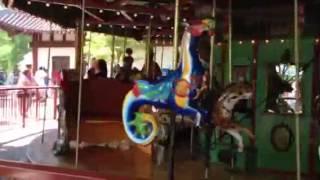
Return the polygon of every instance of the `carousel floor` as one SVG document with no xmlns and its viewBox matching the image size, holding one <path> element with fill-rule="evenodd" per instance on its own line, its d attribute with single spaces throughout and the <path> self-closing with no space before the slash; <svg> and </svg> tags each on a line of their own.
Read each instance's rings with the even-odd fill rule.
<svg viewBox="0 0 320 180">
<path fill-rule="evenodd" d="M 86 148 L 79 152 L 79 164 L 78 168 L 84 170 L 95 171 L 99 173 L 105 173 L 109 175 L 119 175 L 129 177 L 129 179 L 147 179 L 162 180 L 167 179 L 167 171 L 166 164 L 159 166 L 153 165 L 153 176 L 143 172 L 143 169 L 148 169 L 148 163 L 145 163 L 148 158 L 141 154 L 138 161 L 138 168 L 136 163 L 133 163 L 133 149 L 126 151 L 107 149 L 109 148 L 93 147 L 91 148 Z M 74 168 L 74 153 L 71 153 L 65 156 L 61 157 L 54 156 L 52 152 L 52 147 L 55 140 L 57 131 L 49 131 L 45 137 L 45 142 L 41 145 L 41 137 L 37 138 L 29 145 L 27 152 L 27 157 L 32 163 L 53 166 L 69 168 Z M 204 176 L 204 163 L 200 160 L 191 160 L 189 152 L 184 147 L 184 150 L 177 150 L 176 157 L 175 172 L 177 180 L 201 180 Z M 233 173 L 231 174 L 226 171 L 224 167 L 218 166 L 211 166 L 209 173 L 209 179 L 226 180 L 289 180 L 295 179 L 294 176 L 273 175 L 263 174 L 248 175 L 240 173 Z"/>
</svg>

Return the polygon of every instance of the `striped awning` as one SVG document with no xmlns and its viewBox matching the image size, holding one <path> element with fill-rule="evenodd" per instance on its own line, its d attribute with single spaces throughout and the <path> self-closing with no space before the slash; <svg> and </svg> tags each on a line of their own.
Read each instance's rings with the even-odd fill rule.
<svg viewBox="0 0 320 180">
<path fill-rule="evenodd" d="M 5 30 L 10 29 L 21 32 L 28 33 L 40 33 L 53 31 L 54 32 L 62 32 L 67 30 L 63 28 L 58 25 L 44 19 L 28 14 L 28 13 L 17 10 L 5 9 L 2 10 L 0 10 L 0 28 L 5 29 Z"/>
</svg>

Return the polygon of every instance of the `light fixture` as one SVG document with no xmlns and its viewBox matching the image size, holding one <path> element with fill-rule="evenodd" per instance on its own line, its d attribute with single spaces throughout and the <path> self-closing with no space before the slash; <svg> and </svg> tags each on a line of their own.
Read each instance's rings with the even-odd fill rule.
<svg viewBox="0 0 320 180">
<path fill-rule="evenodd" d="M 281 39 L 281 43 L 284 43 L 284 41 L 285 40 Z"/>
<path fill-rule="evenodd" d="M 149 29 L 149 26 L 146 26 L 145 29 Z"/>
<path fill-rule="evenodd" d="M 122 25 L 121 28 L 124 29 L 125 27 L 126 26 Z"/>
<path fill-rule="evenodd" d="M 113 25 L 109 25 L 110 28 L 113 28 Z"/>
<path fill-rule="evenodd" d="M 100 24 L 98 24 L 98 27 L 101 28 L 103 26 Z"/>
<path fill-rule="evenodd" d="M 138 27 L 134 25 L 133 28 L 136 29 Z"/>
<path fill-rule="evenodd" d="M 87 23 L 86 26 L 89 27 L 90 25 L 91 24 Z"/>
<path fill-rule="evenodd" d="M 166 19 L 169 21 L 171 18 L 169 15 Z"/>
<path fill-rule="evenodd" d="M 221 42 L 218 42 L 217 45 L 220 46 L 221 46 Z"/>
<path fill-rule="evenodd" d="M 103 13 L 104 11 L 105 10 L 101 9 L 100 8 L 99 13 Z"/>
<path fill-rule="evenodd" d="M 255 44 L 255 40 L 251 40 L 251 43 L 254 44 Z"/>
<path fill-rule="evenodd" d="M 68 6 L 66 5 L 65 4 L 64 9 L 68 9 Z"/>
<path fill-rule="evenodd" d="M 174 27 L 171 27 L 172 30 L 174 30 Z"/>
<path fill-rule="evenodd" d="M 28 1 L 27 4 L 30 5 L 33 3 L 30 1 Z"/>
<path fill-rule="evenodd" d="M 185 18 L 183 18 L 183 22 L 187 22 L 187 19 Z"/>
<path fill-rule="evenodd" d="M 152 15 L 151 14 L 150 19 L 154 19 L 154 16 Z"/>
<path fill-rule="evenodd" d="M 134 13 L 134 17 L 137 17 L 139 15 L 136 13 Z"/>
<path fill-rule="evenodd" d="M 159 26 L 158 29 L 161 30 L 162 28 L 163 27 Z"/>
<path fill-rule="evenodd" d="M 118 11 L 115 13 L 119 16 L 121 13 Z"/>
<path fill-rule="evenodd" d="M 50 7 L 50 4 L 48 3 L 46 3 L 46 7 Z"/>
<path fill-rule="evenodd" d="M 169 38 L 172 38 L 172 35 L 169 35 Z"/>
<path fill-rule="evenodd" d="M 244 42 L 240 41 L 239 40 L 239 44 L 242 44 Z"/>
<path fill-rule="evenodd" d="M 319 43 L 320 41 L 318 38 L 314 40 L 316 41 L 314 42 Z"/>
<path fill-rule="evenodd" d="M 265 42 L 267 45 L 270 41 L 269 40 L 265 40 Z"/>
</svg>

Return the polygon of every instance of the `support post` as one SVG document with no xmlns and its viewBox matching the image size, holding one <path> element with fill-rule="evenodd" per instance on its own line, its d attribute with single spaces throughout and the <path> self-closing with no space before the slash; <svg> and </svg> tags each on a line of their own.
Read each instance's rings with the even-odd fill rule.
<svg viewBox="0 0 320 180">
<path fill-rule="evenodd" d="M 47 86 L 45 90 L 45 98 L 44 111 L 43 122 L 42 133 L 41 142 L 43 145 L 44 141 L 45 125 L 46 121 L 47 108 L 48 92 L 48 88 L 49 84 L 45 85 Z M 47 67 L 47 72 L 50 72 L 50 68 L 51 56 L 51 48 L 49 45 L 48 50 Z M 54 33 L 52 31 L 52 24 L 50 21 L 50 33 Z"/>
<path fill-rule="evenodd" d="M 77 34 L 76 39 L 76 70 L 80 71 L 80 65 L 82 60 L 81 58 L 82 54 L 81 56 L 83 41 L 82 43 L 83 38 L 83 34 L 81 30 L 81 22 L 77 22 L 76 27 L 76 36 Z"/>
<path fill-rule="evenodd" d="M 215 56 L 215 34 L 211 37 L 210 42 L 211 46 L 209 47 L 211 48 L 210 51 L 210 73 L 209 71 L 210 75 L 210 87 L 211 91 L 213 88 L 214 80 L 213 76 L 214 76 Z M 216 21 L 215 17 L 216 13 L 216 0 L 213 0 L 213 3 L 212 16 L 214 19 L 214 21 Z"/>
<path fill-rule="evenodd" d="M 212 123 L 209 121 L 205 131 L 206 135 L 205 142 L 205 148 L 206 152 L 205 153 L 205 171 L 204 178 L 207 179 L 209 178 L 210 159 L 211 138 L 212 137 L 213 129 Z M 211 92 L 209 93 L 213 93 L 214 80 L 215 56 L 215 31 L 214 34 L 211 38 L 210 41 L 211 45 L 210 48 L 210 82 L 209 87 Z M 213 0 L 212 3 L 212 16 L 216 22 L 216 0 Z"/>
<path fill-rule="evenodd" d="M 253 43 L 252 47 L 253 49 L 253 55 L 252 78 L 253 89 L 252 102 L 253 115 L 252 116 L 252 130 L 255 135 L 256 121 L 256 111 L 257 107 L 256 102 L 257 84 L 257 71 L 258 67 L 257 64 L 258 58 L 259 46 L 259 42 L 255 42 L 257 43 Z"/>
<path fill-rule="evenodd" d="M 175 122 L 176 114 L 174 113 L 173 112 L 171 116 L 171 120 L 170 143 L 170 147 L 169 145 L 170 150 L 168 175 L 168 180 L 173 180 L 175 179 L 174 172 L 174 167 L 175 143 Z M 173 49 L 174 55 L 173 53 L 174 59 L 175 67 L 177 67 L 178 59 L 178 44 L 179 18 L 179 8 L 180 4 L 179 0 L 176 0 L 175 3 L 175 8 L 174 35 L 174 45 Z"/>
<path fill-rule="evenodd" d="M 79 154 L 80 134 L 80 130 L 81 110 L 82 94 L 83 74 L 83 69 L 84 71 L 83 64 L 84 66 L 83 59 L 83 50 L 84 34 L 85 14 L 85 8 L 86 0 L 82 0 L 81 3 L 81 7 L 82 13 L 81 18 L 81 22 L 78 26 L 78 37 L 80 37 L 80 44 L 78 44 L 79 48 L 78 56 L 79 60 L 79 84 L 78 95 L 77 114 L 77 121 L 76 140 L 76 147 L 75 162 L 74 167 L 78 169 Z"/>
<path fill-rule="evenodd" d="M 160 62 L 161 70 L 163 68 L 163 64 L 164 52 L 164 45 L 162 42 L 161 51 L 161 64 Z"/>
<path fill-rule="evenodd" d="M 179 12 L 180 8 L 180 4 L 179 0 L 176 0 L 175 5 L 175 13 L 174 30 L 174 39 L 173 46 L 174 44 L 173 52 L 174 58 L 173 56 L 174 62 L 174 68 L 176 69 L 178 66 L 179 61 L 178 63 L 179 56 L 178 53 L 179 44 L 178 46 L 179 32 L 179 22 L 180 16 L 179 18 L 180 14 Z"/>
<path fill-rule="evenodd" d="M 127 31 L 125 31 L 125 35 L 123 45 L 123 50 L 124 56 L 126 51 L 127 45 Z"/>
<path fill-rule="evenodd" d="M 300 77 L 299 72 L 300 67 L 299 64 L 300 57 L 299 46 L 299 31 L 298 12 L 298 0 L 293 0 L 294 2 L 294 59 L 296 67 L 296 80 L 299 80 Z M 295 119 L 296 139 L 296 166 L 297 170 L 296 172 L 297 180 L 301 180 L 301 160 L 300 140 L 300 121 L 298 112 L 295 111 Z M 296 102 L 296 110 L 298 105 Z M 296 99 L 300 98 L 301 97 L 296 97 Z"/>
<path fill-rule="evenodd" d="M 228 61 L 227 65 L 228 63 L 228 67 L 227 74 L 228 72 L 227 82 L 230 83 L 232 82 L 232 28 L 233 30 L 232 23 L 232 0 L 229 0 L 228 15 Z"/>
<path fill-rule="evenodd" d="M 35 73 L 38 68 L 38 45 L 35 44 L 38 44 L 34 42 L 38 41 L 37 36 L 38 35 L 33 35 L 32 38 L 32 48 L 33 64 L 33 74 L 35 74 Z M 9 69 L 12 69 L 12 66 L 11 61 L 8 61 L 9 66 L 8 64 Z"/>
<path fill-rule="evenodd" d="M 176 118 L 176 113 L 172 112 L 171 114 L 170 121 L 170 137 L 169 154 L 168 175 L 168 180 L 173 180 L 175 179 L 175 175 L 174 170 L 175 172 L 174 164 L 175 160 L 174 155 L 175 157 L 175 134 L 176 126 L 175 122 Z"/>
<path fill-rule="evenodd" d="M 147 34 L 146 43 L 146 64 L 145 62 L 146 66 L 146 72 L 145 72 L 148 78 L 152 78 L 150 76 L 150 60 L 151 62 L 150 56 L 150 52 L 151 40 L 152 22 L 150 18 Z"/>
<path fill-rule="evenodd" d="M 112 38 L 112 45 L 111 49 L 112 53 L 111 58 L 111 63 L 110 72 L 111 70 L 110 75 L 112 79 L 113 77 L 114 68 L 115 54 L 115 36 L 114 31 L 113 29 Z"/>
</svg>

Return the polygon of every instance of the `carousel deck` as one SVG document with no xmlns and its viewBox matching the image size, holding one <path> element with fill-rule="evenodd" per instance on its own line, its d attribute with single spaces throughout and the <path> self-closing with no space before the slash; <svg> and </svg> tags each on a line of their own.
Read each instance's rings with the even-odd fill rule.
<svg viewBox="0 0 320 180">
<path fill-rule="evenodd" d="M 148 171 L 143 171 L 153 167 L 145 161 L 149 159 L 143 152 L 140 152 L 139 157 L 134 157 L 135 147 L 127 151 L 115 150 L 99 147 L 89 147 L 91 148 L 86 148 L 80 151 L 79 156 L 80 156 L 78 169 L 93 171 L 103 174 L 114 175 L 119 175 L 123 177 L 130 177 L 130 179 L 149 179 L 160 180 L 167 179 L 167 169 L 166 164 L 159 167 L 154 165 L 152 174 L 148 174 Z M 64 156 L 54 156 L 52 152 L 52 148 L 57 132 L 55 129 L 46 134 L 45 138 L 45 142 L 41 145 L 41 137 L 36 138 L 29 146 L 27 152 L 27 157 L 32 163 L 37 164 L 69 168 L 74 168 L 74 158 L 75 154 L 72 152 Z M 196 180 L 203 179 L 204 175 L 204 163 L 200 160 L 191 160 L 190 154 L 185 150 L 177 150 L 176 157 L 176 179 L 191 180 Z M 290 180 L 294 178 L 293 176 L 257 174 L 253 175 L 248 175 L 241 173 L 230 173 L 221 166 L 212 166 L 209 173 L 212 178 L 220 180 L 225 180 L 229 179 L 240 180 Z"/>
</svg>

